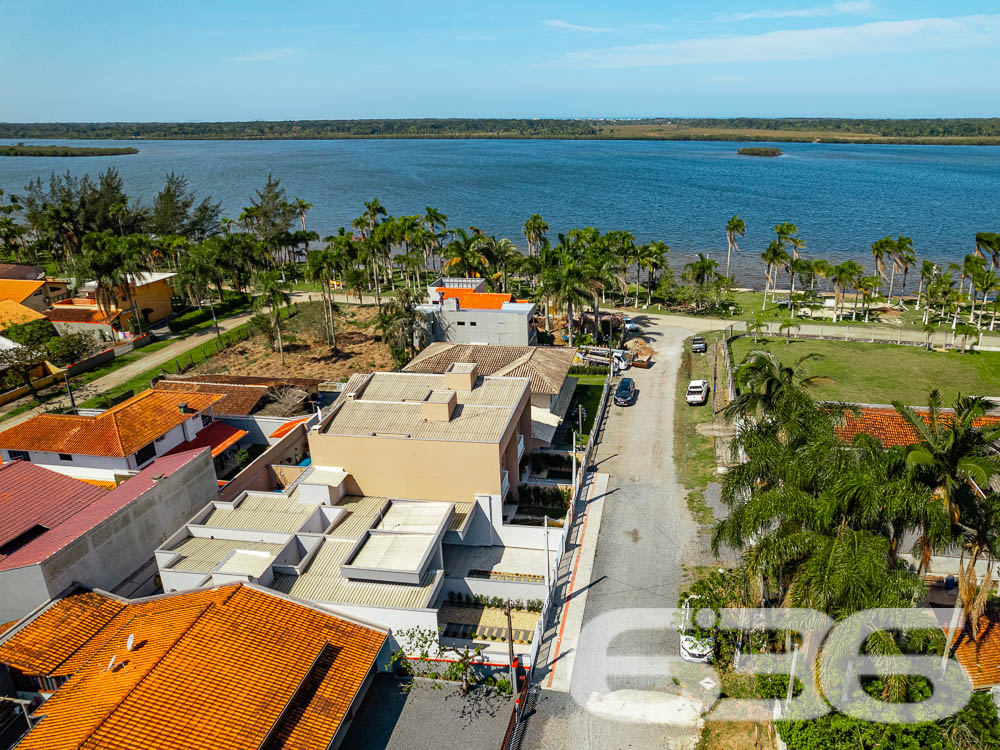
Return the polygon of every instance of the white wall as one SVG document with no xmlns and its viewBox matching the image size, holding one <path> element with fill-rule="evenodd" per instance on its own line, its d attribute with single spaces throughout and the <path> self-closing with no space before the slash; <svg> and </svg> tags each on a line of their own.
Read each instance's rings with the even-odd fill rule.
<svg viewBox="0 0 1000 750">
<path fill-rule="evenodd" d="M 404 630 L 415 628 L 428 629 L 436 632 L 438 628 L 437 610 L 431 609 L 407 609 L 345 605 L 310 600 L 310 604 L 323 608 L 335 614 L 340 614 L 370 622 L 391 629 L 396 640 L 400 641 L 398 633 Z M 399 644 L 405 647 L 405 643 Z"/>
</svg>

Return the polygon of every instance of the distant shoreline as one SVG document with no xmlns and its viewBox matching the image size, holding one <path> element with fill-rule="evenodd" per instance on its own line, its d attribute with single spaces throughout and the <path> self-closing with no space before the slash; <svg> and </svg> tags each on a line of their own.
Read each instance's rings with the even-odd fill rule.
<svg viewBox="0 0 1000 750">
<path fill-rule="evenodd" d="M 88 147 L 53 145 L 30 145 L 19 144 L 15 145 L 0 145 L 0 157 L 93 157 L 136 154 L 140 151 L 133 147 Z"/>
<path fill-rule="evenodd" d="M 818 118 L 774 118 L 685 119 L 655 118 L 631 120 L 601 119 L 502 119 L 425 118 L 417 119 L 320 120 L 232 122 L 161 123 L 0 123 L 0 139 L 47 140 L 53 139 L 134 141 L 151 140 L 329 140 L 378 139 L 599 140 L 666 141 L 795 142 L 832 144 L 897 145 L 1000 145 L 1000 118 L 970 118 L 913 120 Z"/>
</svg>

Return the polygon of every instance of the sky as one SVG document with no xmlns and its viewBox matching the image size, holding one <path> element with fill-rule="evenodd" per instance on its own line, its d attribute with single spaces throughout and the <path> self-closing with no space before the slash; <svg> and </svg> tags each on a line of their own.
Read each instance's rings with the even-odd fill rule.
<svg viewBox="0 0 1000 750">
<path fill-rule="evenodd" d="M 786 116 L 898 117 L 994 116 L 1000 90 L 1000 6 L 996 2 L 903 0 L 768 0 L 707 2 L 574 0 L 570 2 L 400 0 L 263 2 L 258 0 L 131 0 L 0 0 L 0 121 L 176 121 L 326 119 L 381 117 L 509 117 Z"/>
</svg>

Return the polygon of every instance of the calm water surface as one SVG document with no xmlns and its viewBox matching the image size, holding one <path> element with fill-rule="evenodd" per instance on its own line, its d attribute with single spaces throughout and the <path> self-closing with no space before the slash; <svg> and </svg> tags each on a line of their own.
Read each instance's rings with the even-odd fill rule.
<svg viewBox="0 0 1000 750">
<path fill-rule="evenodd" d="M 744 218 L 749 228 L 736 261 L 741 277 L 752 282 L 762 275 L 759 255 L 773 235 L 771 227 L 784 219 L 796 223 L 807 244 L 807 257 L 823 257 L 835 263 L 852 257 L 869 266 L 871 242 L 889 233 L 912 235 L 918 255 L 942 262 L 958 260 L 972 250 L 976 231 L 1000 231 L 1000 147 L 779 144 L 785 155 L 777 158 L 739 157 L 736 143 L 446 140 L 351 140 L 343 141 L 188 141 L 136 142 L 140 154 L 114 157 L 66 158 L 0 157 L 0 188 L 18 193 L 35 176 L 47 177 L 52 170 L 94 174 L 113 164 L 123 177 L 127 192 L 148 205 L 171 170 L 186 175 L 197 192 L 221 201 L 225 215 L 235 218 L 270 172 L 281 178 L 289 196 L 300 196 L 314 204 L 307 223 L 322 235 L 332 233 L 361 213 L 363 201 L 376 196 L 395 215 L 419 213 L 431 205 L 449 215 L 449 226 L 477 225 L 488 233 L 509 237 L 524 246 L 520 227 L 531 212 L 543 214 L 555 233 L 582 226 L 632 230 L 640 241 L 663 239 L 670 245 L 675 269 L 700 250 L 725 263 L 724 223 L 735 212 Z M 120 142 L 84 141 L 83 145 L 133 145 Z"/>
</svg>

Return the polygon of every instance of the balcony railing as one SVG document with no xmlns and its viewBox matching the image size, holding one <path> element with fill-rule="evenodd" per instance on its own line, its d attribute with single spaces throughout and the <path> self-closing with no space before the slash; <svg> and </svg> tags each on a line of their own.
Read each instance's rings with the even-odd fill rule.
<svg viewBox="0 0 1000 750">
<path fill-rule="evenodd" d="M 518 463 L 523 456 L 525 448 L 524 443 L 524 436 L 520 434 L 518 436 L 518 444 L 517 448 L 518 452 Z"/>
<path fill-rule="evenodd" d="M 508 471 L 504 470 L 501 473 L 501 500 L 505 499 L 510 487 L 509 480 L 509 475 Z"/>
</svg>

